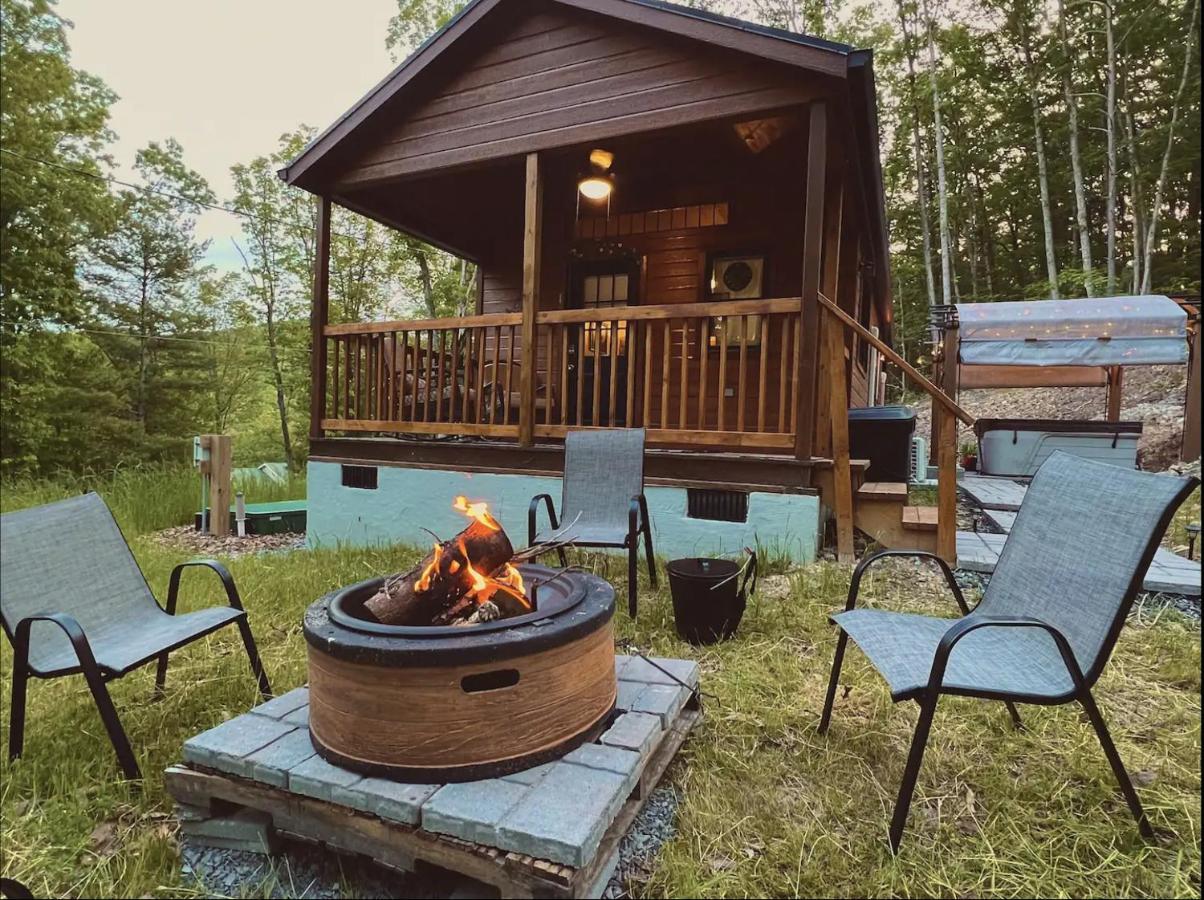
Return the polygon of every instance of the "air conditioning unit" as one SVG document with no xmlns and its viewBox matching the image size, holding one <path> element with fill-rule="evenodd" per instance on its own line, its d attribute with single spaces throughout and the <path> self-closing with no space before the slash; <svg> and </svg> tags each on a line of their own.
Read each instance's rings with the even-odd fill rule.
<svg viewBox="0 0 1204 900">
<path fill-rule="evenodd" d="M 923 437 L 913 436 L 911 439 L 909 459 L 909 483 L 917 485 L 927 485 L 936 484 L 935 479 L 931 478 L 927 441 Z"/>
<path fill-rule="evenodd" d="M 757 299 L 763 296 L 762 290 L 765 260 L 763 256 L 732 256 L 730 257 L 718 257 L 713 260 L 710 287 L 710 296 L 715 299 L 737 300 L 742 299 Z"/>
</svg>

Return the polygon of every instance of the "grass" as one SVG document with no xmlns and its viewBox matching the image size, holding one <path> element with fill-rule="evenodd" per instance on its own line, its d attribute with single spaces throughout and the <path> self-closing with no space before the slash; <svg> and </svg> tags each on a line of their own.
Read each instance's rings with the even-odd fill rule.
<svg viewBox="0 0 1204 900">
<path fill-rule="evenodd" d="M 836 564 L 818 564 L 764 582 L 734 640 L 712 648 L 692 648 L 675 637 L 667 588 L 643 590 L 638 623 L 617 614 L 619 637 L 655 654 L 695 657 L 714 701 L 669 774 L 683 792 L 677 831 L 641 892 L 648 896 L 1200 896 L 1201 635 L 1197 626 L 1174 612 L 1152 607 L 1136 610 L 1095 693 L 1159 835 L 1149 844 L 1140 839 L 1092 732 L 1074 707 L 1022 708 L 1027 728 L 1014 732 L 1001 705 L 955 698 L 941 700 L 900 858 L 890 857 L 885 832 L 916 715 L 914 704 L 892 705 L 884 685 L 856 651 L 850 652 L 830 734 L 815 733 L 835 637 L 825 615 L 842 604 L 850 570 Z M 171 807 L 158 773 L 178 758 L 184 739 L 252 706 L 255 689 L 236 633 L 231 629 L 173 655 L 165 699 L 151 703 L 152 667 L 113 683 L 112 690 L 147 779 L 141 792 L 117 780 L 120 774 L 84 684 L 77 678 L 32 683 L 25 758 L 13 764 L 0 760 L 0 872 L 25 881 L 39 896 L 196 896 L 180 879 Z M 310 601 L 337 585 L 408 566 L 418 554 L 404 547 L 241 557 L 230 561 L 275 688 L 283 692 L 306 679 L 301 614 Z M 925 570 L 900 561 L 866 583 L 867 604 L 948 614 L 952 604 Z M 134 551 L 160 597 L 178 555 L 142 537 L 132 536 Z M 201 573 L 186 579 L 182 610 L 216 601 L 216 586 Z M 623 590 L 623 561 L 592 554 L 584 559 Z M 0 740 L 7 740 L 9 646 L 0 650 L 0 699 L 5 713 Z"/>
</svg>

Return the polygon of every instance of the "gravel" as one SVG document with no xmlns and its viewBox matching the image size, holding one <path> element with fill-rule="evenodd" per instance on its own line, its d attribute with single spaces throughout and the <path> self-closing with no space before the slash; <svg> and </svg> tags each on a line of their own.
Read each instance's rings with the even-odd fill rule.
<svg viewBox="0 0 1204 900">
<path fill-rule="evenodd" d="M 248 554 L 283 552 L 305 548 L 305 534 L 287 532 L 276 534 L 238 536 L 233 533 L 223 537 L 199 533 L 191 524 L 167 529 L 154 533 L 152 539 L 164 547 L 183 550 L 195 554 L 212 556 L 235 557 Z"/>
<path fill-rule="evenodd" d="M 285 852 L 273 858 L 246 851 L 208 847 L 180 835 L 182 873 L 200 897 L 258 896 L 310 900 L 346 900 L 371 897 L 405 897 L 419 900 L 479 896 L 470 880 L 449 873 L 425 868 L 419 873 L 400 873 L 376 864 L 364 857 L 347 856 L 297 841 L 284 841 Z M 607 898 L 627 898 L 630 890 L 647 881 L 662 845 L 673 836 L 679 795 L 673 786 L 663 785 L 655 789 L 620 845 L 618 867 L 602 895 Z"/>
</svg>

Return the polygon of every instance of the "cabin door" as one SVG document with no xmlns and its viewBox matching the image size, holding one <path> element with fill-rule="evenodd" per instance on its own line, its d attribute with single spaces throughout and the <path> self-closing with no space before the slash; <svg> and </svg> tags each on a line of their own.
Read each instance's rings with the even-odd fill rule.
<svg viewBox="0 0 1204 900">
<path fill-rule="evenodd" d="M 570 331 L 568 367 L 569 378 L 568 395 L 565 400 L 570 415 L 568 421 L 587 426 L 625 426 L 629 360 L 626 322 L 589 323 Z M 637 297 L 639 261 L 626 259 L 597 262 L 575 262 L 570 266 L 567 308 L 591 310 L 625 306 Z M 614 409 L 610 409 L 613 381 Z"/>
</svg>

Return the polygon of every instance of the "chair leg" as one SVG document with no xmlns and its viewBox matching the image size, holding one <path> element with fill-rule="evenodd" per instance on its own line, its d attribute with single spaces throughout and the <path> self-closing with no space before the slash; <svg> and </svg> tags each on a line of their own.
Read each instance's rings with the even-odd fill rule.
<svg viewBox="0 0 1204 900">
<path fill-rule="evenodd" d="M 644 537 L 645 551 L 651 586 L 656 589 L 658 583 L 652 535 L 650 523 L 645 522 L 644 527 Z"/>
<path fill-rule="evenodd" d="M 1005 701 L 1005 705 L 1008 711 L 1012 721 L 1014 729 L 1018 731 L 1024 728 L 1023 722 L 1016 706 L 1010 701 Z"/>
<path fill-rule="evenodd" d="M 637 617 L 638 601 L 637 593 L 638 581 L 638 535 L 630 535 L 628 542 L 628 604 L 629 616 L 633 619 Z"/>
<path fill-rule="evenodd" d="M 245 615 L 236 621 L 248 656 L 252 671 L 256 678 L 261 699 L 265 702 L 273 698 L 272 689 L 258 653 L 257 647 L 247 619 Z"/>
<path fill-rule="evenodd" d="M 920 702 L 921 711 L 914 735 L 890 826 L 889 837 L 892 853 L 897 855 L 915 787 L 929 735 L 938 697 L 938 693 L 934 692 L 929 696 L 924 696 Z"/>
<path fill-rule="evenodd" d="M 558 560 L 561 568 L 567 568 L 568 564 L 566 552 L 563 546 L 557 547 Z"/>
<path fill-rule="evenodd" d="M 1147 818 L 1136 791 L 1108 731 L 1101 713 L 1088 689 L 1085 686 L 1079 699 L 1095 730 L 1107 758 L 1143 837 L 1149 839 L 1154 837 L 1154 831 Z"/>
<path fill-rule="evenodd" d="M 163 653 L 158 659 L 157 663 L 154 696 L 155 701 L 161 699 L 164 693 L 168 664 L 169 653 Z"/>
<path fill-rule="evenodd" d="M 26 705 L 26 697 L 29 674 L 25 655 L 18 653 L 18 658 L 15 662 L 13 669 L 10 715 L 10 727 L 8 752 L 10 761 L 20 757 L 23 751 Z"/>
<path fill-rule="evenodd" d="M 846 632 L 840 629 L 834 657 L 824 706 L 818 730 L 821 735 L 826 734 L 829 727 L 831 715 L 838 686 L 840 673 L 848 638 Z"/>
<path fill-rule="evenodd" d="M 109 738 L 118 758 L 119 763 L 127 780 L 140 781 L 142 776 L 126 734 L 115 709 L 105 683 L 99 671 L 91 666 L 85 666 L 83 672 Z"/>
</svg>

